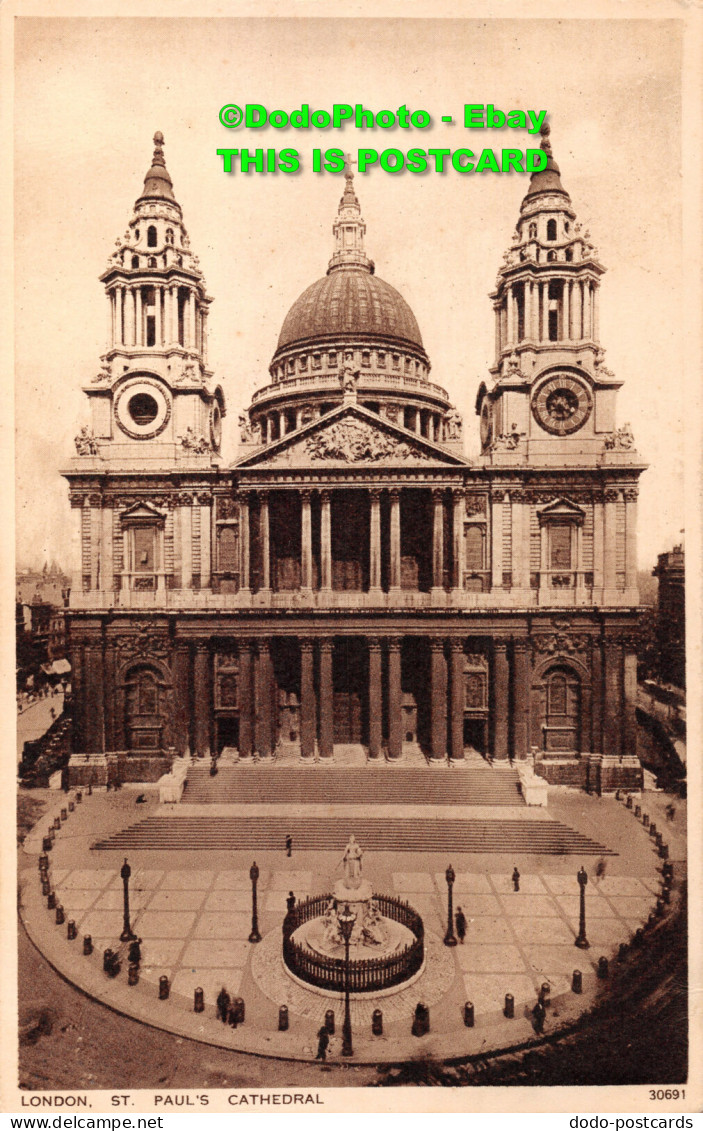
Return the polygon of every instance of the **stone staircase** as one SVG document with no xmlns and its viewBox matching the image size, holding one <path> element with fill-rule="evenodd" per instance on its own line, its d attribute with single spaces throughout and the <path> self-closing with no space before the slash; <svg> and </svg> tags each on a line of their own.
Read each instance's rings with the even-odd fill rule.
<svg viewBox="0 0 703 1131">
<path fill-rule="evenodd" d="M 318 762 L 312 766 L 283 764 L 221 765 L 216 776 L 210 777 L 208 765 L 196 765 L 189 770 L 181 804 L 231 804 L 254 803 L 287 804 L 449 805 L 517 806 L 524 803 L 518 787 L 517 772 L 508 764 L 502 768 L 490 767 L 485 763 L 455 770 L 425 766 L 409 768 L 389 765 L 354 767 L 326 766 Z"/>
<path fill-rule="evenodd" d="M 148 818 L 94 844 L 93 849 L 124 852 L 143 851 L 225 851 L 246 850 L 250 852 L 279 851 L 283 854 L 286 834 L 292 835 L 294 851 L 342 851 L 352 830 L 366 851 L 384 852 L 493 853 L 556 855 L 617 855 L 588 837 L 554 820 L 487 819 L 453 820 L 392 817 L 369 817 L 340 820 L 298 816 L 252 817 L 215 815 L 191 817 L 175 815 Z"/>
</svg>

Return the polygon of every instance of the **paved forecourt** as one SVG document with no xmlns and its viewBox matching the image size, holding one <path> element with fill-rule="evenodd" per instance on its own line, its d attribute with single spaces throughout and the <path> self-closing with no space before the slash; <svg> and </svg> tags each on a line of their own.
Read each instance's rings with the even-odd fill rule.
<svg viewBox="0 0 703 1131">
<path fill-rule="evenodd" d="M 127 986 L 127 946 L 118 942 L 123 923 L 122 854 L 106 845 L 146 810 L 151 817 L 161 814 L 153 790 L 146 790 L 147 804 L 136 806 L 136 791 L 125 789 L 116 794 L 101 791 L 83 799 L 59 830 L 50 858 L 51 884 L 67 922 L 58 926 L 42 895 L 34 853 L 49 822 L 46 815 L 26 842 L 22 878 L 22 915 L 32 940 L 64 976 L 107 1005 L 147 1023 L 210 1043 L 286 1058 L 314 1056 L 316 1032 L 330 1007 L 335 1011 L 337 1031 L 330 1052 L 337 1055 L 343 1000 L 318 995 L 294 982 L 284 970 L 281 955 L 281 926 L 290 890 L 298 898 L 331 890 L 341 873 L 338 851 L 297 851 L 288 859 L 282 846 L 290 821 L 307 815 L 299 804 L 279 813 L 280 849 L 256 851 L 260 944 L 251 944 L 251 851 L 130 850 L 130 923 L 143 942 L 139 985 Z M 555 791 L 548 818 L 576 831 L 591 848 L 590 855 L 453 852 L 451 858 L 427 851 L 366 852 L 363 869 L 375 890 L 406 899 L 424 917 L 427 962 L 414 984 L 382 998 L 352 1000 L 355 1060 L 397 1059 L 420 1052 L 445 1057 L 519 1043 L 532 1035 L 530 1010 L 544 981 L 550 985 L 554 1014 L 547 1017 L 547 1029 L 575 1017 L 608 987 L 594 975 L 600 955 L 611 958 L 651 913 L 662 885 L 652 841 L 638 821 L 618 803 Z M 465 942 L 453 948 L 443 946 L 447 912 L 446 867 L 450 862 L 455 870 L 454 907 L 462 906 L 468 922 Z M 215 1019 L 215 998 L 222 986 L 246 1003 L 246 1021 L 234 1031 Z M 579 889 L 575 874 L 582 863 L 590 875 L 586 891 L 587 951 L 574 948 L 579 926 Z M 410 1036 L 412 1016 L 418 1000 L 431 1007 L 431 1031 L 423 1039 Z M 104 948 L 120 949 L 123 970 L 112 980 L 101 969 Z M 343 838 L 356 829 L 354 812 L 329 814 L 327 823 L 341 822 Z M 383 1036 L 371 1036 L 371 1014 L 376 1007 L 383 1010 Z M 463 1005 L 468 1000 L 474 1003 L 475 1028 L 463 1026 Z M 572 994 L 572 973 L 577 967 L 583 974 L 584 994 Z M 279 1006 L 289 1007 L 290 1029 L 278 1032 Z M 169 1000 L 158 1000 L 159 979 L 165 975 L 171 984 Z M 503 1017 L 505 994 L 514 995 L 515 1020 Z M 195 988 L 204 990 L 205 1012 L 193 1012 Z M 82 938 L 92 936 L 94 953 L 84 957 Z M 516 864 L 521 874 L 519 892 L 514 891 L 511 875 Z M 67 940 L 68 920 L 76 924 L 78 939 Z M 93 850 L 98 829 L 105 849 Z M 523 809 L 526 823 L 535 820 L 533 810 Z M 597 861 L 606 874 L 595 878 Z"/>
</svg>

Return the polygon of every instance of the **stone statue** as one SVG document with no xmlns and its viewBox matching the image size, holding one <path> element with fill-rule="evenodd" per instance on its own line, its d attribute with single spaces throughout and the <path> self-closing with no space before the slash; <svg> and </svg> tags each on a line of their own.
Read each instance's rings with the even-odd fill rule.
<svg viewBox="0 0 703 1131">
<path fill-rule="evenodd" d="M 211 447 L 206 438 L 202 435 L 196 435 L 195 431 L 189 426 L 186 430 L 185 434 L 181 437 L 181 444 L 184 449 L 200 455 L 204 454 L 210 451 Z"/>
<path fill-rule="evenodd" d="M 240 440 L 242 444 L 252 443 L 252 434 L 250 424 L 246 414 L 240 412 L 238 420 L 240 431 Z"/>
<path fill-rule="evenodd" d="M 618 428 L 616 432 L 610 433 L 605 437 L 604 446 L 605 450 L 632 450 L 634 446 L 635 440 L 630 423 L 625 423 L 622 427 Z"/>
<path fill-rule="evenodd" d="M 387 935 L 383 919 L 375 900 L 371 899 L 368 903 L 367 908 L 362 924 L 362 941 L 367 945 L 382 945 L 386 940 Z"/>
<path fill-rule="evenodd" d="M 352 890 L 360 887 L 361 883 L 362 858 L 363 852 L 357 843 L 353 834 L 351 834 L 343 855 L 342 862 L 344 866 L 345 884 L 347 888 Z"/>
<path fill-rule="evenodd" d="M 325 911 L 322 924 L 325 943 L 332 946 L 342 944 L 343 940 L 338 922 L 336 905 L 334 900 L 330 899 Z"/>
<path fill-rule="evenodd" d="M 463 423 L 461 415 L 457 410 L 455 406 L 450 406 L 450 410 L 447 415 L 446 420 L 446 438 L 449 440 L 461 440 Z"/>
<path fill-rule="evenodd" d="M 99 454 L 99 448 L 93 433 L 87 425 L 82 427 L 78 435 L 74 438 L 77 454 L 80 456 L 95 456 Z"/>
<path fill-rule="evenodd" d="M 359 374 L 359 368 L 354 365 L 354 359 L 352 351 L 347 351 L 345 354 L 344 364 L 340 376 L 340 381 L 345 395 L 350 395 L 356 393 L 357 382 Z"/>
</svg>

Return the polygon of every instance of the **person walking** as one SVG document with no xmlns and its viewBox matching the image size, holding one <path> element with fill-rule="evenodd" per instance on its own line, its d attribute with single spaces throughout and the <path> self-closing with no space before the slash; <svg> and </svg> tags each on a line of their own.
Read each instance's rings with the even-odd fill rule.
<svg viewBox="0 0 703 1131">
<path fill-rule="evenodd" d="M 544 1032 L 544 1027 L 546 1014 L 546 1010 L 541 1000 L 538 1000 L 532 1010 L 533 1026 L 536 1034 L 540 1035 Z"/>
<path fill-rule="evenodd" d="M 602 856 L 598 861 L 596 866 L 595 873 L 596 879 L 600 880 L 600 879 L 604 878 L 606 871 L 606 861 Z"/>
<path fill-rule="evenodd" d="M 292 836 L 289 833 L 286 837 L 285 842 L 286 853 L 287 857 L 291 857 L 293 844 Z"/>
<path fill-rule="evenodd" d="M 513 888 L 515 892 L 519 892 L 520 888 L 520 874 L 516 865 L 513 870 L 512 877 Z"/>
<path fill-rule="evenodd" d="M 227 1023 L 230 1004 L 230 996 L 225 987 L 222 988 L 216 999 L 217 1009 L 217 1014 L 223 1023 Z"/>
<path fill-rule="evenodd" d="M 128 952 L 128 959 L 130 964 L 139 966 L 141 962 L 141 949 L 142 939 L 138 938 L 131 942 Z"/>
<path fill-rule="evenodd" d="M 324 1024 L 318 1031 L 318 1047 L 316 1057 L 315 1059 L 325 1061 L 328 1047 L 329 1047 L 329 1034 Z"/>
<path fill-rule="evenodd" d="M 296 902 L 296 898 L 293 892 L 294 891 L 290 891 L 286 900 L 287 912 L 289 913 L 295 911 Z"/>
<path fill-rule="evenodd" d="M 455 916 L 456 932 L 460 943 L 463 944 L 465 939 L 467 925 L 467 921 L 462 909 L 459 905 Z"/>
</svg>

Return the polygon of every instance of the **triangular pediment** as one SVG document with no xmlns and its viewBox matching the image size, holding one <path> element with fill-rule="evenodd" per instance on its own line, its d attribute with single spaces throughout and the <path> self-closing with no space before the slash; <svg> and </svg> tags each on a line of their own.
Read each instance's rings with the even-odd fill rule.
<svg viewBox="0 0 703 1131">
<path fill-rule="evenodd" d="M 259 467 L 380 466 L 390 467 L 419 465 L 468 466 L 468 460 L 356 404 L 340 406 L 324 416 L 270 444 L 242 457 L 234 466 L 238 468 Z"/>
<path fill-rule="evenodd" d="M 121 522 L 131 521 L 156 520 L 163 521 L 165 516 L 162 511 L 158 510 L 154 505 L 147 501 L 139 502 L 134 504 L 121 515 Z"/>
<path fill-rule="evenodd" d="M 559 497 L 546 505 L 538 508 L 538 514 L 540 521 L 549 520 L 556 520 L 582 522 L 585 517 L 585 512 L 581 507 L 564 497 Z"/>
</svg>

